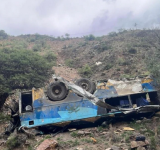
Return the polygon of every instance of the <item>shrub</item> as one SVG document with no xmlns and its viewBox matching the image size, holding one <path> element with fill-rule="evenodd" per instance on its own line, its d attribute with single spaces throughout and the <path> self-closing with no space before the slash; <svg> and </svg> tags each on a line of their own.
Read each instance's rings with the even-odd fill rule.
<svg viewBox="0 0 160 150">
<path fill-rule="evenodd" d="M 112 32 L 108 34 L 109 37 L 113 37 L 117 36 L 117 33 L 116 32 Z"/>
<path fill-rule="evenodd" d="M 138 51 L 134 48 L 131 48 L 127 51 L 132 54 L 136 54 L 137 52 Z"/>
<path fill-rule="evenodd" d="M 32 49 L 34 52 L 41 51 L 41 45 L 39 44 L 35 44 Z"/>
<path fill-rule="evenodd" d="M 44 82 L 50 77 L 52 72 L 51 69 L 53 65 L 47 61 L 46 60 L 46 59 L 34 52 L 26 50 L 11 50 L 6 48 L 4 49 L 0 49 L 0 54 L 1 52 L 0 59 L 0 65 L 1 63 L 0 72 L 0 93 L 5 93 L 15 89 L 26 89 L 34 87 L 41 87 L 45 84 Z"/>
<path fill-rule="evenodd" d="M 104 66 L 104 70 L 108 70 L 112 68 L 113 66 L 113 64 L 109 63 L 111 64 L 108 64 Z"/>
<path fill-rule="evenodd" d="M 84 36 L 85 40 L 88 41 L 92 41 L 96 39 L 94 35 L 91 34 L 87 36 Z"/>
<path fill-rule="evenodd" d="M 9 150 L 11 150 L 19 146 L 20 146 L 20 144 L 18 138 L 16 136 L 12 136 L 10 137 L 9 137 L 6 143 L 7 146 Z"/>
<path fill-rule="evenodd" d="M 92 75 L 92 71 L 89 65 L 87 63 L 85 66 L 80 69 L 79 68 L 79 72 L 82 76 L 86 77 L 90 77 Z"/>
<path fill-rule="evenodd" d="M 75 65 L 73 63 L 75 62 L 71 59 L 67 59 L 65 62 L 65 64 L 69 67 L 73 67 Z"/>
<path fill-rule="evenodd" d="M 4 30 L 0 30 L 0 39 L 7 39 L 8 38 L 8 34 L 7 33 L 6 34 Z"/>
<path fill-rule="evenodd" d="M 49 52 L 50 53 L 47 53 L 44 57 L 46 60 L 54 65 L 56 65 L 57 56 L 53 53 Z"/>
<path fill-rule="evenodd" d="M 108 43 L 104 42 L 100 44 L 95 46 L 94 49 L 96 49 L 98 53 L 104 52 L 105 51 L 111 49 L 111 47 Z"/>
</svg>

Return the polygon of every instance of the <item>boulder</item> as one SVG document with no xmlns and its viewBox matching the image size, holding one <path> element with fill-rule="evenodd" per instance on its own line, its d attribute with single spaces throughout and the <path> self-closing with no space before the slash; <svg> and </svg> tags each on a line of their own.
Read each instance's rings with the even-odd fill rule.
<svg viewBox="0 0 160 150">
<path fill-rule="evenodd" d="M 58 144 L 59 143 L 55 140 L 47 139 L 45 140 L 38 146 L 36 150 L 56 150 L 56 148 Z"/>
</svg>

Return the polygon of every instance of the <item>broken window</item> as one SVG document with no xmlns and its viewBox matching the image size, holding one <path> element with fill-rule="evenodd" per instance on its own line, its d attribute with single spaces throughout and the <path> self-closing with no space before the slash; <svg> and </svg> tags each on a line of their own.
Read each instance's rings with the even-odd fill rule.
<svg viewBox="0 0 160 150">
<path fill-rule="evenodd" d="M 24 112 L 28 112 L 33 110 L 32 101 L 32 92 L 27 92 L 29 93 L 22 93 L 21 98 L 21 106 L 22 114 Z"/>
</svg>

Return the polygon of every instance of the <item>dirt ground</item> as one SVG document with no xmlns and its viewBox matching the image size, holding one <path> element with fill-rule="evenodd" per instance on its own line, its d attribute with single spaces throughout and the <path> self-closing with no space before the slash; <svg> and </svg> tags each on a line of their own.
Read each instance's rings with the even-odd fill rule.
<svg viewBox="0 0 160 150">
<path fill-rule="evenodd" d="M 148 150 L 159 150 L 160 148 L 160 142 L 159 138 L 160 130 L 160 120 L 159 116 L 154 116 L 154 117 L 147 119 L 148 118 L 143 118 L 140 120 L 131 119 L 126 120 L 123 119 L 115 120 L 109 123 L 105 122 L 102 124 L 85 127 L 84 128 L 80 125 L 79 125 L 75 128 L 69 128 L 64 132 L 60 133 L 53 137 L 54 133 L 50 133 L 41 135 L 38 135 L 34 137 L 27 137 L 25 142 L 20 144 L 21 145 L 12 149 L 19 150 L 33 150 L 37 148 L 44 140 L 48 139 L 55 140 L 58 142 L 58 146 L 55 150 L 105 150 L 114 146 L 117 146 L 119 149 L 124 150 L 129 150 L 131 147 L 131 143 L 137 135 L 144 135 L 149 144 L 144 147 Z M 6 143 L 1 144 L 0 149 L 5 150 L 9 150 Z M 133 130 L 125 130 L 124 127 L 129 127 Z M 3 124 L 1 124 L 1 133 L 3 130 Z M 18 138 L 19 134 L 17 134 Z M 2 138 L 1 141 L 3 140 Z"/>
</svg>

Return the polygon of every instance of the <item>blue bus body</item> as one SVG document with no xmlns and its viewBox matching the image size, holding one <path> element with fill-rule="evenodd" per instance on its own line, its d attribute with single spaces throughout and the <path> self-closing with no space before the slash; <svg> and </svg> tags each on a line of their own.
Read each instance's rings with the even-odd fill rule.
<svg viewBox="0 0 160 150">
<path fill-rule="evenodd" d="M 61 126 L 69 124 L 73 121 L 83 121 L 94 122 L 103 116 L 108 116 L 113 115 L 120 114 L 123 112 L 119 111 L 116 111 L 112 112 L 112 111 L 102 107 L 95 105 L 89 100 L 85 98 L 79 96 L 71 91 L 70 91 L 68 95 L 64 100 L 58 101 L 52 101 L 48 99 L 42 89 L 37 89 L 39 90 L 31 89 L 33 90 L 29 93 L 21 93 L 20 100 L 19 99 L 20 116 L 21 126 L 29 128 L 40 126 L 53 124 L 53 125 L 57 126 Z M 114 86 L 108 86 L 108 88 L 106 89 L 97 89 L 94 95 L 100 99 L 101 100 L 105 100 L 105 102 L 117 107 L 121 107 L 121 105 L 120 101 L 124 100 L 128 100 L 128 95 L 119 96 Z M 147 92 L 150 97 L 150 103 L 155 104 L 159 103 L 158 102 L 155 98 L 157 96 L 157 92 L 151 82 L 147 82 L 149 83 L 142 83 L 143 90 L 141 93 L 137 93 L 129 95 L 129 96 L 134 99 L 130 101 L 132 101 L 132 105 L 136 104 L 135 97 L 140 97 L 145 94 L 146 96 Z M 31 105 L 33 110 L 27 111 L 24 109 L 26 105 Z"/>
</svg>

